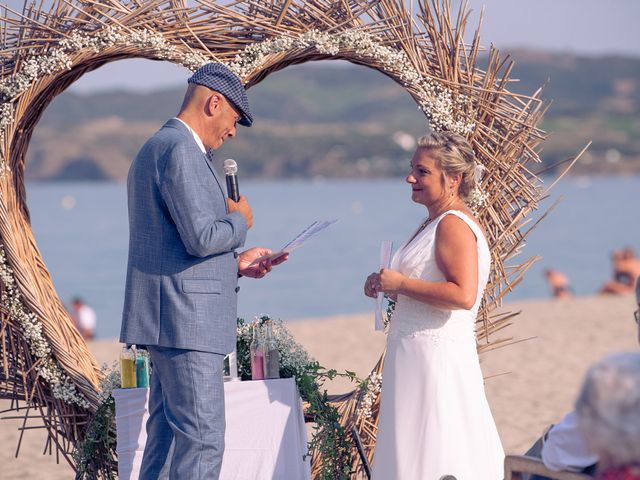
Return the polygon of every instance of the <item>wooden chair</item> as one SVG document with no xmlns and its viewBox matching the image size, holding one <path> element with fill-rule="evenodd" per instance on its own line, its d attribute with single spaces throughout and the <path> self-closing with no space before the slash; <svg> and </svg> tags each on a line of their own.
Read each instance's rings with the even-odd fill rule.
<svg viewBox="0 0 640 480">
<path fill-rule="evenodd" d="M 504 467 L 505 475 L 504 480 L 522 480 L 524 473 L 541 475 L 556 480 L 594 480 L 591 476 L 584 474 L 569 472 L 557 472 L 547 469 L 540 459 L 531 457 L 516 455 L 507 455 L 505 458 Z"/>
</svg>

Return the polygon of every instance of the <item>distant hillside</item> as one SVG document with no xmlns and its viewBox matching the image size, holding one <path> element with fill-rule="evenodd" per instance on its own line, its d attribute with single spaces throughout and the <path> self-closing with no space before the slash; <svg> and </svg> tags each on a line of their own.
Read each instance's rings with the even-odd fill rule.
<svg viewBox="0 0 640 480">
<path fill-rule="evenodd" d="M 248 92 L 256 121 L 251 129 L 240 128 L 239 135 L 219 152 L 220 158 L 233 157 L 242 162 L 243 175 L 280 178 L 315 176 L 338 177 L 399 175 L 405 171 L 413 139 L 426 131 L 426 121 L 404 89 L 380 73 L 362 67 L 324 63 L 290 67 L 273 75 Z M 640 59 L 615 57 L 589 58 L 539 52 L 514 51 L 516 65 L 512 77 L 520 80 L 511 84 L 511 90 L 529 94 L 546 82 L 545 97 L 554 100 L 542 126 L 552 135 L 544 145 L 542 154 L 545 164 L 550 165 L 573 155 L 590 140 L 594 141 L 589 154 L 577 169 L 588 172 L 609 171 L 640 171 Z M 184 94 L 183 87 L 143 94 L 120 91 L 88 95 L 64 93 L 47 109 L 36 131 L 28 153 L 27 172 L 28 179 L 123 179 L 133 158 L 145 139 L 176 113 Z"/>
</svg>

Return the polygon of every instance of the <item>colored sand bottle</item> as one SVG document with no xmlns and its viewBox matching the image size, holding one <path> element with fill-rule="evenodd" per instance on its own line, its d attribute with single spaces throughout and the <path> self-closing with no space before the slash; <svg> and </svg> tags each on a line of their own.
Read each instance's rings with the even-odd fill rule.
<svg viewBox="0 0 640 480">
<path fill-rule="evenodd" d="M 264 352 L 260 325 L 256 322 L 253 327 L 253 337 L 250 346 L 251 372 L 251 376 L 252 380 L 264 380 Z"/>
<path fill-rule="evenodd" d="M 136 366 L 135 353 L 131 347 L 124 346 L 120 355 L 121 386 L 122 389 L 131 388 L 136 388 Z"/>
<path fill-rule="evenodd" d="M 264 337 L 264 375 L 266 379 L 273 379 L 280 378 L 279 372 L 280 362 L 280 357 L 273 331 L 273 323 L 269 320 L 265 322 L 264 329 L 265 330 Z"/>
<path fill-rule="evenodd" d="M 147 350 L 138 350 L 136 353 L 136 386 L 139 388 L 149 388 L 149 356 Z"/>
</svg>

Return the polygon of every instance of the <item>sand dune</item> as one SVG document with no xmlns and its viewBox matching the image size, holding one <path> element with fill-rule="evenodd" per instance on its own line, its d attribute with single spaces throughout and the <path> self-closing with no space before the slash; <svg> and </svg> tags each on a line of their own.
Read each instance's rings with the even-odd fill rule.
<svg viewBox="0 0 640 480">
<path fill-rule="evenodd" d="M 514 303 L 505 306 L 502 311 L 522 311 L 503 335 L 518 339 L 535 338 L 483 354 L 481 358 L 482 368 L 486 378 L 486 391 L 506 452 L 521 453 L 536 439 L 547 425 L 554 422 L 571 409 L 584 374 L 589 365 L 611 352 L 638 350 L 637 332 L 633 317 L 636 306 L 632 296 L 616 297 L 587 297 L 564 301 L 543 300 Z M 360 376 L 366 376 L 380 356 L 385 342 L 384 334 L 373 332 L 372 313 L 291 322 L 290 329 L 294 335 L 322 365 L 340 370 L 353 370 Z M 53 480 L 73 478 L 73 472 L 63 459 L 57 465 L 55 456 L 43 455 L 46 438 L 41 430 L 29 430 L 25 433 L 19 458 L 13 458 L 22 422 L 18 420 L 0 420 L 0 479 L 40 479 Z M 119 346 L 116 340 L 99 340 L 91 343 L 91 349 L 99 361 L 110 363 L 117 358 Z M 327 386 L 332 393 L 347 391 L 353 387 L 340 379 Z M 0 402 L 0 410 L 8 409 L 8 402 Z M 6 412 L 3 417 L 14 415 Z"/>
</svg>

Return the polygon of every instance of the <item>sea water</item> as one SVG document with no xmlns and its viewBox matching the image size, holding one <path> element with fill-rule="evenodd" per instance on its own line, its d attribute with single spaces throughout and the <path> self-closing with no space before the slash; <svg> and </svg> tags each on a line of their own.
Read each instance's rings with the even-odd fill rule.
<svg viewBox="0 0 640 480">
<path fill-rule="evenodd" d="M 367 274 L 378 269 L 380 241 L 392 240 L 396 250 L 426 216 L 425 208 L 411 202 L 410 187 L 399 178 L 382 180 L 272 181 L 242 181 L 242 192 L 253 207 L 254 225 L 248 234 L 245 247 L 263 246 L 278 250 L 314 220 L 338 218 L 338 222 L 291 254 L 289 261 L 277 267 L 263 280 L 239 279 L 238 314 L 250 322 L 256 315 L 267 314 L 286 320 L 373 311 L 374 303 L 362 293 Z M 36 239 L 62 301 L 68 303 L 73 296 L 80 296 L 96 310 L 98 319 L 97 337 L 118 337 L 124 295 L 128 242 L 126 185 L 116 183 L 86 183 L 31 183 L 27 185 L 28 203 Z M 611 275 L 610 252 L 627 244 L 640 252 L 640 224 L 637 220 L 637 200 L 640 189 L 640 177 L 570 177 L 562 181 L 531 218 L 535 221 L 556 199 L 563 198 L 558 207 L 530 234 L 521 254 L 508 261 L 511 266 L 534 256 L 541 256 L 507 300 L 548 297 L 550 293 L 542 273 L 545 268 L 559 269 L 569 276 L 574 292 L 579 295 L 593 295 Z"/>
</svg>

